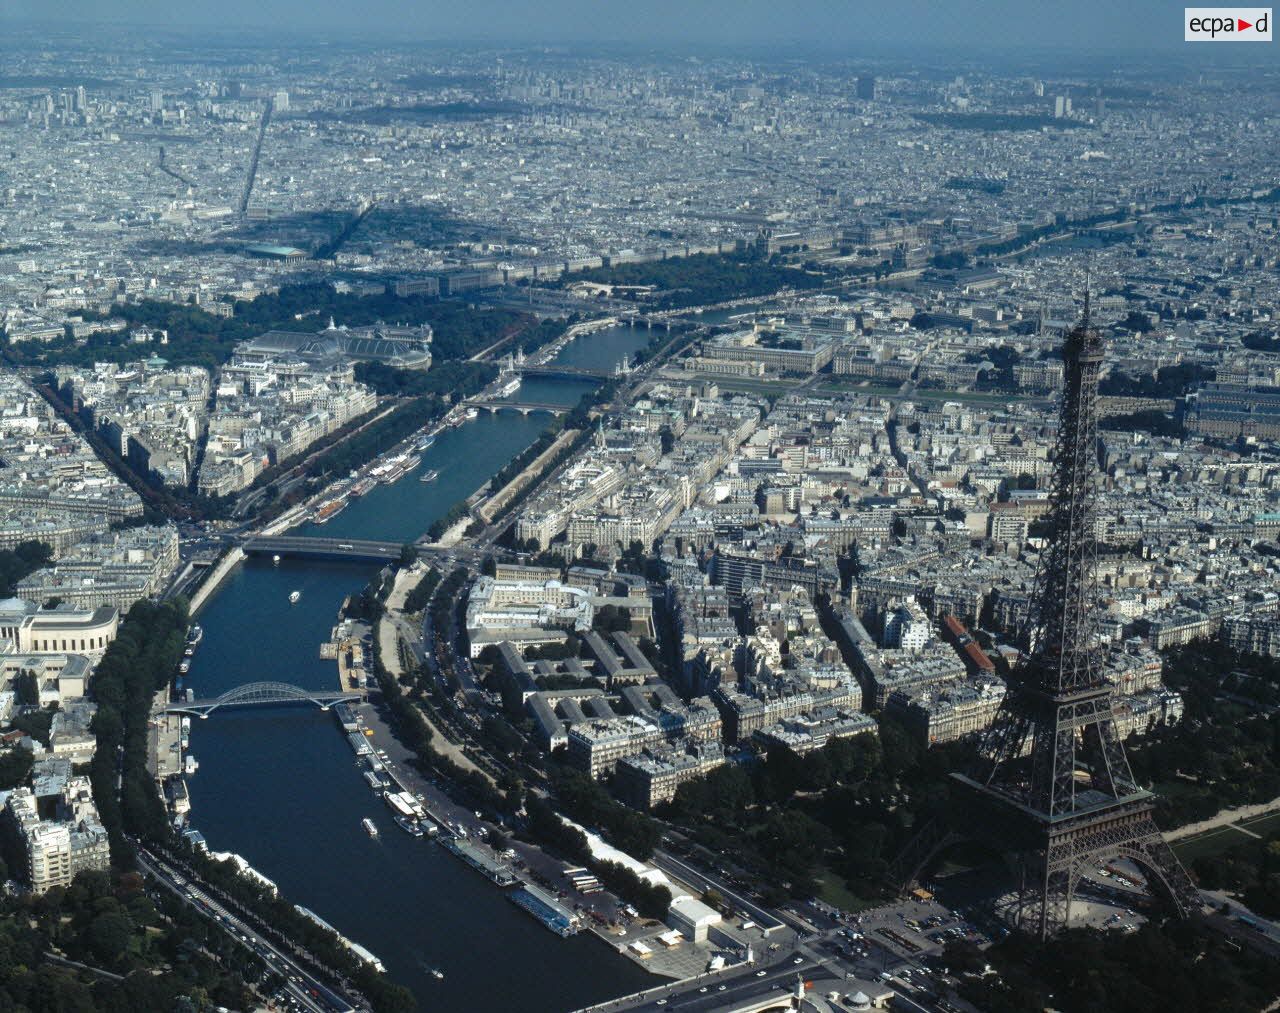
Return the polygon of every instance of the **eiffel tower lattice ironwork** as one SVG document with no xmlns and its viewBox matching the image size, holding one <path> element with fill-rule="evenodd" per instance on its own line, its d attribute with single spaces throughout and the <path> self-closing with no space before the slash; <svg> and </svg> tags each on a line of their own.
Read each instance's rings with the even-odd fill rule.
<svg viewBox="0 0 1280 1013">
<path fill-rule="evenodd" d="M 1163 895 L 1182 916 L 1200 908 L 1198 891 L 1153 822 L 1153 797 L 1134 780 L 1116 724 L 1110 686 L 1103 677 L 1097 629 L 1096 504 L 1098 486 L 1097 417 L 1098 378 L 1104 354 L 1101 337 L 1090 325 L 1087 291 L 1083 320 L 1064 338 L 1064 388 L 1047 522 L 1048 531 L 1023 639 L 1024 655 L 1014 671 L 1002 709 L 983 741 L 980 761 L 972 775 L 954 775 L 989 803 L 997 824 L 1018 825 L 1020 880 L 1013 915 L 1020 929 L 1044 939 L 1067 927 L 1077 882 L 1087 866 L 1124 856 L 1140 864 L 1152 887 Z"/>
</svg>

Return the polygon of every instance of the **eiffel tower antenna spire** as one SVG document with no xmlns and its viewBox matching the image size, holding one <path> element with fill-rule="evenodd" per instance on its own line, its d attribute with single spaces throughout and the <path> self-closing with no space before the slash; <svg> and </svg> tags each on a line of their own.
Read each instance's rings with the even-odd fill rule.
<svg viewBox="0 0 1280 1013">
<path fill-rule="evenodd" d="M 1090 300 L 1092 257 L 1086 261 L 1084 296 L 1082 327 L 1087 330 L 1091 325 Z"/>
</svg>

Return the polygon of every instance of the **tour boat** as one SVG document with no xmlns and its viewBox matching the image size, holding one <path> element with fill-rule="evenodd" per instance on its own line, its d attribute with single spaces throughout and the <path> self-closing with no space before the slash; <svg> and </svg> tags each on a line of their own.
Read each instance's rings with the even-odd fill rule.
<svg viewBox="0 0 1280 1013">
<path fill-rule="evenodd" d="M 418 821 L 412 818 L 401 815 L 394 817 L 394 821 L 404 830 L 412 836 L 419 837 L 423 837 L 423 831 Z"/>
</svg>

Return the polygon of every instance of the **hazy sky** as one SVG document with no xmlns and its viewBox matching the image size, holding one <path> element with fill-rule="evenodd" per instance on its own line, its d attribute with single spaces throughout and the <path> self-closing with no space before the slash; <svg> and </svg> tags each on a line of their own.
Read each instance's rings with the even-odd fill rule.
<svg viewBox="0 0 1280 1013">
<path fill-rule="evenodd" d="M 165 26 L 269 27 L 289 32 L 302 28 L 353 31 L 392 38 L 514 42 L 626 41 L 668 44 L 817 44 L 858 49 L 883 44 L 961 47 L 981 51 L 1022 47 L 1122 49 L 1182 47 L 1183 5 L 1149 0 L 880 0 L 522 0 L 117 0 L 0 0 L 0 6 L 15 18 L 66 24 L 112 22 Z"/>
</svg>

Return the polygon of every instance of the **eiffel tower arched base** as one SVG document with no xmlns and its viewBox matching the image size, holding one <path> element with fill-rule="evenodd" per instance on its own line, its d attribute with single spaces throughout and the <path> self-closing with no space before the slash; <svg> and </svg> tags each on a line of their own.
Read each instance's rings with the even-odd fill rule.
<svg viewBox="0 0 1280 1013">
<path fill-rule="evenodd" d="M 1142 869 L 1154 896 L 1176 917 L 1189 917 L 1203 906 L 1197 889 L 1154 823 L 1149 794 L 1112 802 L 1051 822 L 1014 805 L 965 777 L 955 777 L 965 789 L 957 792 L 949 814 L 925 827 L 900 855 L 891 872 L 904 893 L 917 883 L 921 874 L 941 852 L 963 841 L 976 842 L 1005 857 L 1014 872 L 1014 895 L 1002 910 L 1010 926 L 1038 939 L 1047 939 L 1071 925 L 1073 900 L 1085 872 L 1121 858 L 1132 861 Z"/>
</svg>

